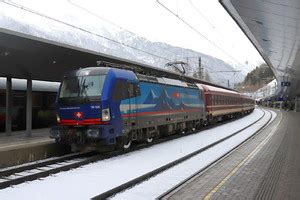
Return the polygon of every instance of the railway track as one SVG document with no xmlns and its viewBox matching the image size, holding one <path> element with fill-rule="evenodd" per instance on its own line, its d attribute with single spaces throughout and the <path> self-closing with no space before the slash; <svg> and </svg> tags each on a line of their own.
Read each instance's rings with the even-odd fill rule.
<svg viewBox="0 0 300 200">
<path fill-rule="evenodd" d="M 59 172 L 71 170 L 71 169 L 80 167 L 84 165 L 109 158 L 127 153 L 145 148 L 161 143 L 182 137 L 186 135 L 192 134 L 196 132 L 191 132 L 183 135 L 178 134 L 169 136 L 170 137 L 164 137 L 152 142 L 152 143 L 146 145 L 144 144 L 135 145 L 129 151 L 116 150 L 104 153 L 98 154 L 94 152 L 76 153 L 70 154 L 56 158 L 51 158 L 35 162 L 7 168 L 3 169 L 0 169 L 0 189 L 2 189 L 15 185 L 30 181 L 36 180 Z M 224 124 L 231 122 L 236 119 L 229 119 L 231 120 L 226 120 L 217 124 L 208 126 L 201 129 L 201 131 L 205 130 Z M 179 161 L 173 163 L 147 175 L 147 177 L 151 177 L 151 174 L 156 174 L 173 166 Z M 142 176 L 137 183 L 137 179 L 130 185 L 134 185 L 139 182 L 144 178 Z M 211 146 L 211 145 L 201 150 L 203 151 Z M 183 158 L 181 162 L 183 161 L 189 158 Z"/>
<path fill-rule="evenodd" d="M 82 164 L 90 162 L 98 157 L 95 153 L 91 152 L 84 153 L 78 153 L 70 154 L 60 157 L 47 159 L 32 163 L 6 168 L 0 170 L 0 189 L 2 189 L 14 185 L 48 176 L 51 174 L 57 173 L 61 171 L 65 171 L 82 165 Z"/>
<path fill-rule="evenodd" d="M 249 137 L 229 152 L 224 155 L 218 159 L 211 163 L 205 167 L 197 171 L 193 174 L 184 180 L 180 182 L 173 187 L 168 190 L 162 194 L 159 197 L 155 198 L 159 200 L 168 199 L 167 196 L 180 187 L 185 184 L 190 180 L 196 176 L 197 176 L 202 173 L 209 168 L 230 154 L 244 144 L 251 139 L 269 124 L 273 117 L 272 112 L 271 112 L 267 110 L 270 114 L 270 116 L 266 123 L 260 128 L 256 131 Z"/>
<path fill-rule="evenodd" d="M 262 129 L 267 126 L 267 124 L 271 121 L 272 117 L 272 113 L 271 112 L 263 110 L 264 114 L 258 119 L 249 125 L 229 135 L 228 136 L 218 140 L 211 144 L 197 150 L 189 154 L 171 162 L 153 170 L 147 173 L 133 179 L 129 181 L 111 189 L 96 196 L 92 198 L 93 200 L 104 199 L 112 197 L 119 193 L 120 193 L 141 183 L 161 173 L 166 171 L 175 166 L 186 161 L 199 154 L 219 144 L 245 130 L 262 120 L 265 116 L 266 112 L 270 113 L 270 116 L 265 124 L 262 126 L 246 140 L 222 157 L 205 167 L 205 169 L 201 169 L 201 170 L 197 172 L 197 174 L 201 172 L 221 159 L 237 148 L 248 140 L 255 135 Z M 184 181 L 165 193 L 159 197 L 159 199 L 163 198 L 166 195 L 181 185 L 189 179 L 192 177 L 190 177 Z"/>
</svg>

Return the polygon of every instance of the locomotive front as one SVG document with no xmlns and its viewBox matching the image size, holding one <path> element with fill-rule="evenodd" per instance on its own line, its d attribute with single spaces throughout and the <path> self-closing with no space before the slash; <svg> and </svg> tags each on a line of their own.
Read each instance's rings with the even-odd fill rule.
<svg viewBox="0 0 300 200">
<path fill-rule="evenodd" d="M 87 143 L 92 144 L 115 144 L 115 139 L 122 131 L 122 127 L 120 127 L 120 116 L 118 109 L 119 105 L 115 105 L 111 99 L 117 77 L 113 70 L 109 68 L 99 67 L 92 67 L 74 71 L 66 75 L 65 76 L 60 87 L 57 97 L 56 107 L 57 111 L 57 126 L 52 127 L 50 133 L 50 138 L 55 138 L 57 142 L 62 142 L 74 145 L 83 145 Z"/>
</svg>

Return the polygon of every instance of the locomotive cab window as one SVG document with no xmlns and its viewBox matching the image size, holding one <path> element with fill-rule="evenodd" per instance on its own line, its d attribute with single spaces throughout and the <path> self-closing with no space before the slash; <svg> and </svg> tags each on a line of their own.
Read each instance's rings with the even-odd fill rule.
<svg viewBox="0 0 300 200">
<path fill-rule="evenodd" d="M 69 77 L 65 78 L 62 83 L 61 89 L 59 95 L 59 99 L 63 100 L 70 99 L 74 99 L 81 100 L 79 99 L 92 100 L 98 100 L 101 96 L 102 90 L 106 76 L 107 75 L 93 75 L 91 76 L 87 76 Z"/>
<path fill-rule="evenodd" d="M 139 85 L 135 83 L 131 83 L 126 81 L 118 80 L 115 87 L 113 97 L 113 99 L 117 101 L 126 99 L 131 98 L 138 96 L 140 96 L 140 90 Z"/>
</svg>

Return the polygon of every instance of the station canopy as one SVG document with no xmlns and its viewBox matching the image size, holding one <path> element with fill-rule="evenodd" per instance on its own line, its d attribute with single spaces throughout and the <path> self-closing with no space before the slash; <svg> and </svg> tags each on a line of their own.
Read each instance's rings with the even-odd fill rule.
<svg viewBox="0 0 300 200">
<path fill-rule="evenodd" d="M 300 45 L 299 41 L 300 37 L 300 0 L 233 0 L 220 0 L 221 3 L 227 11 L 237 23 L 260 53 L 266 62 L 272 69 L 276 76 L 277 82 L 278 80 L 281 95 L 287 95 L 289 96 L 300 95 Z"/>
</svg>

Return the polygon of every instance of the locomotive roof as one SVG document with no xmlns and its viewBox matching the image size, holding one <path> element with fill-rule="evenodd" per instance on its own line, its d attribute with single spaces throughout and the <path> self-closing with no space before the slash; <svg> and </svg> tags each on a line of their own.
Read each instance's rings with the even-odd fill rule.
<svg viewBox="0 0 300 200">
<path fill-rule="evenodd" d="M 144 75 L 140 74 L 136 74 L 138 78 L 140 81 L 153 82 L 157 83 L 170 85 L 184 87 L 196 88 L 196 84 L 189 83 L 184 81 L 174 79 L 163 77 L 157 77 Z"/>
<path fill-rule="evenodd" d="M 83 76 L 94 75 L 107 74 L 108 72 L 111 68 L 107 67 L 86 67 L 88 68 L 84 68 L 76 70 L 71 71 L 65 74 L 65 76 Z"/>
</svg>

